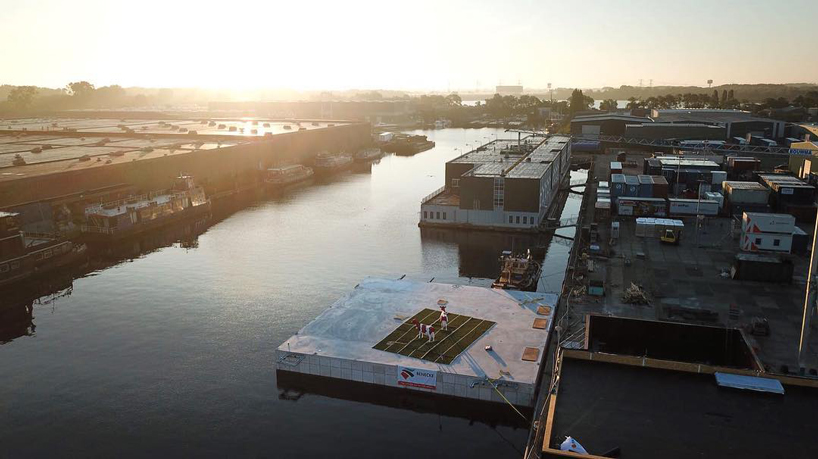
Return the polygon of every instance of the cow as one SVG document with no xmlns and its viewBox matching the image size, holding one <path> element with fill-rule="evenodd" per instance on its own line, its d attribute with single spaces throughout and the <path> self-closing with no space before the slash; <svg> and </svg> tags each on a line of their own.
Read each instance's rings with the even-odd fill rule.
<svg viewBox="0 0 818 459">
<path fill-rule="evenodd" d="M 412 322 L 415 327 L 418 331 L 418 335 L 417 340 L 425 336 L 429 337 L 428 342 L 433 342 L 435 337 L 435 333 L 434 328 L 430 325 L 423 324 L 418 322 L 417 319 L 413 319 Z"/>
<path fill-rule="evenodd" d="M 441 330 L 447 330 L 448 324 L 448 316 L 446 310 L 446 306 L 444 305 L 440 305 L 441 312 L 440 316 Z"/>
</svg>

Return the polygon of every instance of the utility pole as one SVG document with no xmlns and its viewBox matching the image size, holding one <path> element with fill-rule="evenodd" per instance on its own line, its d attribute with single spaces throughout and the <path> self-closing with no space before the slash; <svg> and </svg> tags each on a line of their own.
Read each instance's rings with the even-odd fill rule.
<svg viewBox="0 0 818 459">
<path fill-rule="evenodd" d="M 810 265 L 807 280 L 801 332 L 798 351 L 798 361 L 800 370 L 806 369 L 805 356 L 809 346 L 809 339 L 811 323 L 811 319 L 816 305 L 816 288 L 818 272 L 818 256 L 816 256 L 816 250 L 818 250 L 818 220 L 817 218 L 813 239 L 810 260 Z"/>
</svg>

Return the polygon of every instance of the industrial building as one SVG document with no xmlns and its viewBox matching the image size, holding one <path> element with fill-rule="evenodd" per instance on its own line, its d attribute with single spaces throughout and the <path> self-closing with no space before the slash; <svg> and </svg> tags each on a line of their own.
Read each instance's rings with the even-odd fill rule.
<svg viewBox="0 0 818 459">
<path fill-rule="evenodd" d="M 523 85 L 497 85 L 495 93 L 501 95 L 509 95 L 518 96 L 523 94 Z"/>
<path fill-rule="evenodd" d="M 446 163 L 446 181 L 444 186 L 423 200 L 421 206 L 420 226 L 473 227 L 491 229 L 535 229 L 543 220 L 570 168 L 571 142 L 568 136 L 550 136 L 545 139 L 529 137 L 520 141 L 500 140 L 492 142 Z"/>
<path fill-rule="evenodd" d="M 749 112 L 737 110 L 717 109 L 663 109 L 651 111 L 651 119 L 655 122 L 662 123 L 718 126 L 726 129 L 726 135 L 724 139 L 735 137 L 745 138 L 749 135 L 770 139 L 777 139 L 785 137 L 785 122 L 756 116 Z"/>
<path fill-rule="evenodd" d="M 322 150 L 355 149 L 371 141 L 369 124 L 341 122 L 253 119 L 205 119 L 158 117 L 154 112 L 151 118 L 114 119 L 101 114 L 83 112 L 83 118 L 51 118 L 0 120 L 0 208 L 13 206 L 125 185 L 144 191 L 166 189 L 180 173 L 192 175 L 210 194 L 230 189 L 257 180 L 259 171 L 275 165 L 309 159 Z"/>
<path fill-rule="evenodd" d="M 571 121 L 571 134 L 576 135 L 608 135 L 652 139 L 701 140 L 726 140 L 735 138 L 780 139 L 785 137 L 785 122 L 756 116 L 749 112 L 737 110 L 707 109 L 663 109 L 652 110 L 649 117 L 642 117 L 615 113 L 578 116 Z"/>
<path fill-rule="evenodd" d="M 587 136 L 610 135 L 621 136 L 625 134 L 627 125 L 639 125 L 652 122 L 649 118 L 622 114 L 610 113 L 606 114 L 599 114 L 580 116 L 574 117 L 571 121 L 571 135 L 578 135 Z"/>
</svg>

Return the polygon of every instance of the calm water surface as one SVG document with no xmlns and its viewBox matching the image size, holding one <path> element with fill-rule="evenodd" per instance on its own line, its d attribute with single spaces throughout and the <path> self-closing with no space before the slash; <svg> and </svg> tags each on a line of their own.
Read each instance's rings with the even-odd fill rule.
<svg viewBox="0 0 818 459">
<path fill-rule="evenodd" d="M 165 238 L 186 240 L 143 254 L 145 246 L 166 244 L 154 241 L 124 247 L 130 259 L 77 278 L 61 298 L 34 300 L 30 336 L 6 336 L 0 348 L 0 457 L 177 455 L 190 456 L 313 457 L 330 454 L 340 457 L 416 457 L 420 448 L 426 457 L 520 457 L 528 430 L 457 417 L 308 394 L 295 400 L 281 399 L 274 369 L 274 349 L 366 276 L 375 276 L 486 285 L 497 272 L 497 255 L 502 249 L 549 244 L 546 240 L 501 235 L 418 230 L 419 199 L 443 184 L 443 163 L 459 154 L 467 142 L 473 145 L 503 131 L 450 129 L 425 132 L 438 147 L 411 157 L 385 156 L 377 164 L 252 205 L 207 228 L 183 228 Z M 550 243 L 540 289 L 559 291 L 569 246 Z M 7 326 L 31 304 L 4 296 L 0 300 L 12 315 L 0 316 Z M 576 214 L 580 200 L 570 198 L 562 215 Z"/>
</svg>

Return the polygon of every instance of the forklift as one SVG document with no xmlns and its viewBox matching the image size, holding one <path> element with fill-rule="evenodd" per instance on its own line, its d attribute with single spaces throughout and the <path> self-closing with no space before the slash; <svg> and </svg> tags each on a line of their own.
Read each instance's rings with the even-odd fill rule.
<svg viewBox="0 0 818 459">
<path fill-rule="evenodd" d="M 661 243 L 671 245 L 678 245 L 681 237 L 681 230 L 679 229 L 676 230 L 672 229 L 665 229 L 665 231 L 661 234 L 660 239 Z"/>
</svg>

